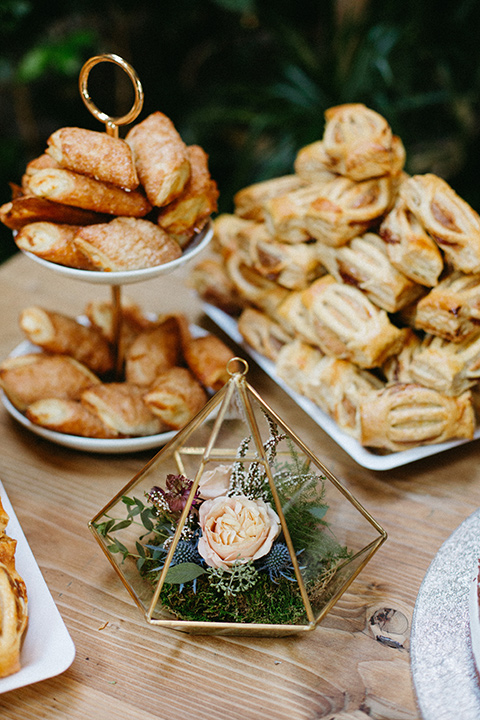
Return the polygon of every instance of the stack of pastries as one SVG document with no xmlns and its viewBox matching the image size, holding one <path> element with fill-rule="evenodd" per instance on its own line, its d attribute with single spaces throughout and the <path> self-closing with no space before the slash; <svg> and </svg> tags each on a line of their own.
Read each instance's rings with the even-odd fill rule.
<svg viewBox="0 0 480 720">
<path fill-rule="evenodd" d="M 216 217 L 211 255 L 198 263 L 191 274 L 191 283 L 203 299 L 238 319 L 238 329 L 249 345 L 274 363 L 275 373 L 293 389 L 313 401 L 336 421 L 340 428 L 367 447 L 386 453 L 454 439 L 471 439 L 475 432 L 478 381 L 480 377 L 480 217 L 441 177 L 431 174 L 409 176 L 404 170 L 405 154 L 402 142 L 382 116 L 361 104 L 345 104 L 326 110 L 323 138 L 298 151 L 292 174 L 254 184 L 239 191 L 234 198 L 234 212 Z"/>
<path fill-rule="evenodd" d="M 36 425 L 58 432 L 92 438 L 111 439 L 152 435 L 182 428 L 206 403 L 209 390 L 217 391 L 228 379 L 227 364 L 234 354 L 220 339 L 209 333 L 194 337 L 185 315 L 175 314 L 146 318 L 136 303 L 123 301 L 120 344 L 123 355 L 122 376 L 118 376 L 118 361 L 114 354 L 114 316 L 110 302 L 90 301 L 85 309 L 85 318 L 77 319 L 37 306 L 25 308 L 20 314 L 19 325 L 25 336 L 35 347 L 29 353 L 9 357 L 0 364 L 0 386 L 13 405 Z"/>
<path fill-rule="evenodd" d="M 169 117 L 160 112 L 155 112 L 132 127 L 123 139 L 100 132 L 74 127 L 65 127 L 56 131 L 48 138 L 46 150 L 41 156 L 28 163 L 20 186 L 12 185 L 13 199 L 0 207 L 0 220 L 15 232 L 15 241 L 18 247 L 48 261 L 82 270 L 127 271 L 159 266 L 178 258 L 196 234 L 202 230 L 217 206 L 218 189 L 209 172 L 207 154 L 197 145 L 186 146 Z"/>
<path fill-rule="evenodd" d="M 20 654 L 22 642 L 28 622 L 28 603 L 26 585 L 18 573 L 15 566 L 16 540 L 8 536 L 5 532 L 9 519 L 0 499 L 0 679 L 20 670 Z"/>
</svg>

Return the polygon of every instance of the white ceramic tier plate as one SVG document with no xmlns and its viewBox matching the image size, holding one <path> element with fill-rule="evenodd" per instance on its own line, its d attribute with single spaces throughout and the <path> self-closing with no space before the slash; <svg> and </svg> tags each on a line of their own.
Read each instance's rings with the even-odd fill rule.
<svg viewBox="0 0 480 720">
<path fill-rule="evenodd" d="M 73 662 L 75 655 L 75 647 L 47 586 L 14 512 L 4 487 L 0 481 L 0 496 L 5 510 L 9 516 L 9 522 L 5 532 L 17 541 L 16 554 L 16 566 L 27 587 L 29 619 L 20 657 L 21 667 L 20 671 L 7 677 L 0 679 L 0 693 L 4 693 L 57 675 L 65 671 Z"/>
<path fill-rule="evenodd" d="M 404 465 L 429 456 L 435 455 L 449 449 L 470 441 L 451 441 L 439 444 L 422 446 L 402 451 L 383 454 L 373 452 L 363 446 L 352 437 L 341 430 L 336 422 L 311 401 L 293 390 L 281 379 L 277 376 L 274 363 L 251 348 L 244 340 L 238 330 L 236 320 L 218 308 L 207 303 L 203 303 L 204 312 L 238 345 L 243 348 L 267 374 L 347 453 L 360 465 L 369 469 L 383 471 Z M 478 439 L 480 435 L 480 427 L 475 430 L 474 438 Z"/>
<path fill-rule="evenodd" d="M 81 270 L 65 266 L 42 259 L 32 253 L 23 251 L 25 255 L 41 265 L 69 278 L 95 284 L 123 285 L 141 282 L 172 272 L 185 263 L 191 260 L 209 244 L 213 234 L 212 225 L 210 221 L 187 247 L 179 258 L 159 266 L 137 270 L 110 272 Z"/>
</svg>

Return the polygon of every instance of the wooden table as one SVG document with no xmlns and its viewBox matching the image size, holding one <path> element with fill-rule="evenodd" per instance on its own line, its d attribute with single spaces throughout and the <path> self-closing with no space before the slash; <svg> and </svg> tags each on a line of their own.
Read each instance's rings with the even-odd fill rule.
<svg viewBox="0 0 480 720">
<path fill-rule="evenodd" d="M 402 613 L 410 625 L 416 597 L 423 577 L 442 543 L 480 504 L 480 470 L 477 442 L 391 471 L 377 472 L 362 468 L 341 449 L 253 363 L 248 380 L 385 528 L 390 536 L 321 625 L 312 633 L 281 639 L 228 638 L 190 635 L 148 626 L 104 556 L 86 525 L 96 512 L 143 467 L 156 451 L 118 455 L 92 455 L 54 445 L 25 430 L 0 407 L 1 441 L 0 476 L 53 597 L 76 646 L 76 659 L 62 675 L 0 696 L 0 716 L 5 720 L 111 718 L 181 720 L 311 720 L 323 717 L 338 720 L 419 718 L 410 672 L 408 629 L 398 648 L 375 640 L 370 618 L 386 607 Z M 2 302 L 0 353 L 2 359 L 23 339 L 17 323 L 20 310 L 34 304 L 77 315 L 88 299 L 109 298 L 109 287 L 68 280 L 20 255 L 0 266 Z M 184 286 L 185 268 L 172 274 L 123 289 L 147 311 L 183 310 L 193 320 L 200 321 L 198 303 Z"/>
</svg>

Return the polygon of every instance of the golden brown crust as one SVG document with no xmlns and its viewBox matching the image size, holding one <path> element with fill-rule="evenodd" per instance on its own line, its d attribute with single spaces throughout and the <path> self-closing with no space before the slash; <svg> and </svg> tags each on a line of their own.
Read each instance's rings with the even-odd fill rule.
<svg viewBox="0 0 480 720">
<path fill-rule="evenodd" d="M 457 439 L 472 439 L 475 425 L 474 415 L 470 393 L 466 392 L 457 397 L 450 397 L 418 384 L 395 384 L 370 395 L 361 402 L 360 411 L 361 443 L 366 446 L 383 448 L 394 451 L 401 451 L 409 448 Z"/>
<path fill-rule="evenodd" d="M 336 175 L 329 168 L 331 161 L 325 151 L 323 141 L 319 140 L 301 148 L 297 153 L 294 163 L 294 168 L 297 175 L 306 183 L 313 183 L 329 181 L 333 179 Z"/>
<path fill-rule="evenodd" d="M 190 165 L 187 151 L 187 147 L 176 130 L 171 120 L 161 112 L 155 112 L 129 130 L 126 137 L 126 141 L 132 149 L 137 172 L 151 205 L 161 207 L 171 202 L 181 194 L 190 176 Z"/>
<path fill-rule="evenodd" d="M 235 214 L 243 218 L 256 221 L 261 222 L 265 219 L 264 206 L 267 201 L 275 197 L 298 190 L 304 183 L 300 177 L 292 174 L 255 183 L 239 190 L 234 196 L 234 202 Z"/>
<path fill-rule="evenodd" d="M 62 167 L 81 174 L 87 175 L 97 180 L 108 182 L 126 189 L 133 190 L 138 187 L 139 183 L 133 160 L 131 149 L 124 140 L 104 133 L 76 127 L 64 127 L 52 133 L 47 142 L 48 146 L 46 152 Z"/>
<path fill-rule="evenodd" d="M 47 168 L 38 171 L 30 178 L 29 185 L 30 192 L 37 196 L 42 197 L 55 202 L 110 215 L 140 217 L 145 216 L 151 209 L 151 205 L 140 190 L 127 191 L 111 183 L 102 182 L 69 170 L 61 168 Z"/>
<path fill-rule="evenodd" d="M 218 391 L 228 381 L 230 376 L 227 371 L 226 367 L 230 359 L 234 358 L 234 353 L 217 337 L 213 335 L 208 335 L 192 339 L 184 344 L 184 355 L 186 363 L 193 374 L 201 383 L 205 387 Z"/>
<path fill-rule="evenodd" d="M 271 319 L 267 314 L 253 308 L 245 308 L 238 320 L 238 329 L 241 335 L 252 348 L 269 359 L 274 361 L 277 357 L 282 347 L 287 343 L 291 342 L 292 336 L 277 322 Z"/>
<path fill-rule="evenodd" d="M 159 374 L 149 391 L 144 397 L 145 402 L 154 414 L 159 417 L 166 426 L 172 429 L 182 429 L 202 408 L 208 400 L 206 392 L 198 381 L 188 369 L 181 367 L 173 367 Z"/>
<path fill-rule="evenodd" d="M 311 205 L 324 195 L 326 183 L 315 183 L 281 195 L 275 196 L 265 202 L 264 209 L 265 225 L 271 236 L 282 242 L 295 243 L 306 242 L 313 237 L 310 230 L 307 226 L 307 218 Z"/>
<path fill-rule="evenodd" d="M 222 309 L 229 314 L 233 315 L 237 315 L 245 305 L 245 303 L 236 291 L 233 283 L 227 273 L 223 262 L 221 258 L 212 256 L 199 261 L 195 266 L 188 279 L 189 285 L 195 289 L 198 294 L 204 301 Z"/>
<path fill-rule="evenodd" d="M 159 227 L 150 221 L 138 218 L 126 217 L 118 217 L 107 223 L 84 227 L 79 230 L 74 239 L 74 243 L 96 269 L 109 272 L 142 269 L 162 265 L 180 257 L 182 253 L 179 244 Z"/>
<path fill-rule="evenodd" d="M 25 415 L 32 422 L 47 429 L 57 432 L 86 437 L 108 439 L 118 437 L 118 433 L 106 426 L 97 415 L 91 412 L 78 400 L 74 400 L 55 398 L 44 398 L 33 403 L 26 408 Z"/>
<path fill-rule="evenodd" d="M 480 331 L 472 337 L 458 343 L 452 343 L 437 337 L 427 335 L 413 357 L 410 366 L 410 374 L 413 380 L 447 395 L 459 395 L 475 385 L 480 377 Z"/>
<path fill-rule="evenodd" d="M 120 383 L 108 383 L 97 385 L 87 390 L 82 394 L 81 401 L 89 410 L 97 415 L 108 428 L 122 436 L 146 436 L 161 432 L 166 428 L 159 418 L 152 413 L 143 400 L 144 390 L 128 382 Z"/>
<path fill-rule="evenodd" d="M 276 315 L 276 310 L 289 293 L 287 289 L 281 287 L 274 282 L 265 277 L 252 268 L 242 263 L 240 258 L 233 254 L 227 261 L 225 266 L 229 277 L 237 291 L 243 299 L 259 308 L 275 319 Z"/>
<path fill-rule="evenodd" d="M 444 279 L 424 297 L 417 304 L 413 321 L 415 327 L 453 342 L 460 342 L 476 334 L 479 328 L 480 286 L 480 274 L 466 275 L 458 271 L 454 271 Z"/>
<path fill-rule="evenodd" d="M 30 223 L 43 221 L 48 222 L 54 222 L 73 225 L 87 225 L 104 222 L 107 216 L 103 214 L 51 201 L 43 198 L 31 195 L 15 197 L 11 202 L 6 203 L 0 207 L 0 221 L 12 230 L 17 230 Z"/>
<path fill-rule="evenodd" d="M 64 355 L 48 355 L 36 353 L 13 357 L 4 360 L 0 365 L 0 385 L 9 399 L 16 408 L 23 411 L 34 402 L 45 397 L 53 397 L 69 399 L 78 399 L 84 390 L 100 382 L 98 378 L 84 366 L 72 358 Z"/>
<path fill-rule="evenodd" d="M 15 236 L 15 242 L 18 248 L 24 251 L 30 252 L 41 258 L 54 263 L 79 269 L 92 270 L 93 266 L 74 244 L 73 240 L 80 226 L 46 222 L 34 222 L 24 226 Z"/>
<path fill-rule="evenodd" d="M 26 585 L 22 578 L 18 573 L 15 566 L 16 541 L 3 533 L 0 537 L 0 606 L 2 610 L 0 617 L 0 678 L 5 677 L 19 671 L 21 667 L 20 662 L 20 654 L 21 646 L 28 622 L 28 601 Z"/>
<path fill-rule="evenodd" d="M 215 181 L 211 178 L 208 166 L 208 156 L 200 146 L 192 145 L 187 148 L 188 157 L 191 171 L 190 176 L 180 196 L 164 207 L 159 212 L 157 220 L 159 225 L 180 244 L 183 249 L 196 233 L 202 229 L 210 216 L 217 209 L 218 189 Z"/>
<path fill-rule="evenodd" d="M 68 355 L 83 364 L 93 372 L 99 374 L 103 374 L 113 369 L 114 361 L 112 350 L 107 341 L 97 329 L 82 324 L 76 320 L 60 313 L 35 306 L 24 309 L 21 313 L 19 320 L 20 327 L 30 341 L 47 352 Z"/>
<path fill-rule="evenodd" d="M 174 366 L 179 364 L 181 356 L 181 341 L 180 328 L 176 317 L 172 316 L 166 319 L 157 327 L 143 331 L 132 342 L 125 355 L 125 376 L 127 381 L 143 387 L 150 387 L 160 373 Z"/>
</svg>

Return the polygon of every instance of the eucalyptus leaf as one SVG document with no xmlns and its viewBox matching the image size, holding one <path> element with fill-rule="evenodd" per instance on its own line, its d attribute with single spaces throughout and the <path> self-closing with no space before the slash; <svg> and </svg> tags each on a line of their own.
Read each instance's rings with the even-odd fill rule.
<svg viewBox="0 0 480 720">
<path fill-rule="evenodd" d="M 169 568 L 165 578 L 165 582 L 171 584 L 183 584 L 192 580 L 193 580 L 207 572 L 200 566 L 194 563 L 187 562 L 185 563 L 181 563 Z"/>
</svg>

